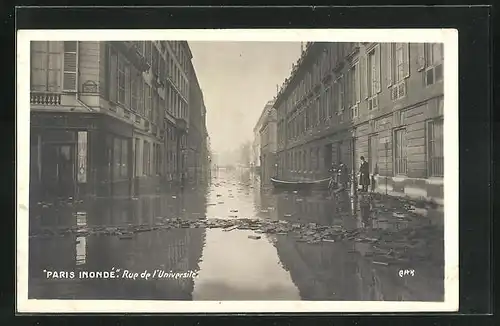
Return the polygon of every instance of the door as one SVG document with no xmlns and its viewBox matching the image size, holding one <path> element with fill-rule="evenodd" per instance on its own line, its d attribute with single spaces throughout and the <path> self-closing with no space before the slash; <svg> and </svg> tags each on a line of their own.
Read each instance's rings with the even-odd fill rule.
<svg viewBox="0 0 500 326">
<path fill-rule="evenodd" d="M 75 184 L 76 169 L 75 167 L 76 159 L 75 144 L 52 144 L 45 144 L 42 153 L 43 157 L 42 162 L 42 184 L 43 190 L 48 196 L 67 197 L 74 196 L 75 188 Z"/>
</svg>

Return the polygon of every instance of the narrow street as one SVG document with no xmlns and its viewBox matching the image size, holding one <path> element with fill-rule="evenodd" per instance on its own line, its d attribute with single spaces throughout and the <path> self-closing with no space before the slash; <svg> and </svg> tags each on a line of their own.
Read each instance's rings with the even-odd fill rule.
<svg viewBox="0 0 500 326">
<path fill-rule="evenodd" d="M 435 209 L 404 200 L 387 198 L 382 195 L 351 197 L 347 193 L 331 199 L 325 193 L 278 192 L 261 188 L 256 177 L 247 170 L 221 170 L 213 173 L 209 186 L 196 186 L 180 191 L 134 198 L 97 198 L 85 201 L 72 200 L 34 203 L 30 210 L 30 242 L 29 299 L 130 299 L 213 300 L 388 300 L 439 301 L 444 299 L 443 213 Z M 66 277 L 62 275 L 47 277 L 47 271 L 85 271 L 90 272 L 111 271 L 115 269 L 137 273 L 160 271 L 167 273 L 192 273 L 187 277 L 160 277 L 147 279 Z"/>
</svg>

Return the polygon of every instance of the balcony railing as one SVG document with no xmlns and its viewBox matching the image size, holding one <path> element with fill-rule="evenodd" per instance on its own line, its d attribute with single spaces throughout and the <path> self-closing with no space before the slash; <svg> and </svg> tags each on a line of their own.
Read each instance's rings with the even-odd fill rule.
<svg viewBox="0 0 500 326">
<path fill-rule="evenodd" d="M 60 105 L 61 103 L 61 93 L 41 92 L 31 92 L 30 95 L 30 102 L 31 104 L 42 105 Z"/>
</svg>

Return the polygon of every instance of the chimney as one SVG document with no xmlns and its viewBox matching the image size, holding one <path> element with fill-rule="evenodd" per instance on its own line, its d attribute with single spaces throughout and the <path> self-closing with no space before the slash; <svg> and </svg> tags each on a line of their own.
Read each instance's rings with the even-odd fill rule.
<svg viewBox="0 0 500 326">
<path fill-rule="evenodd" d="M 304 42 L 300 42 L 301 49 L 301 53 L 305 52 L 304 51 Z"/>
</svg>

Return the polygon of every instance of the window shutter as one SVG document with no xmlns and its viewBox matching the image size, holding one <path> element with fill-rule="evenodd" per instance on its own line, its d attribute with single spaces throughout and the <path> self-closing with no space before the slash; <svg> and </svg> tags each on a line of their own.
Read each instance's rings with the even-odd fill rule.
<svg viewBox="0 0 500 326">
<path fill-rule="evenodd" d="M 68 92 L 76 92 L 78 85 L 78 41 L 64 41 L 64 53 L 63 76 L 63 91 Z"/>
<path fill-rule="evenodd" d="M 380 49 L 380 45 L 378 45 L 375 50 L 376 70 L 376 91 L 377 93 L 381 92 L 381 60 Z"/>
<path fill-rule="evenodd" d="M 393 54 L 393 50 L 394 44 L 392 43 L 388 43 L 387 46 L 387 77 L 388 83 L 387 87 L 389 88 L 392 86 L 393 66 L 393 60 L 392 56 Z"/>
<path fill-rule="evenodd" d="M 417 46 L 417 57 L 418 71 L 422 71 L 425 67 L 425 43 L 418 43 Z"/>
<path fill-rule="evenodd" d="M 363 79 L 361 83 L 362 85 L 363 93 L 362 97 L 363 96 L 365 100 L 368 99 L 369 93 L 368 85 L 369 77 L 368 70 L 369 68 L 367 64 L 367 59 L 366 57 L 362 57 L 360 61 L 360 71 L 361 69 L 363 75 L 362 78 Z"/>
<path fill-rule="evenodd" d="M 404 76 L 405 78 L 409 77 L 410 73 L 410 44 L 408 43 L 404 43 L 403 46 L 403 54 L 405 62 L 404 63 Z"/>
<path fill-rule="evenodd" d="M 356 90 L 356 103 L 360 103 L 361 97 L 361 74 L 359 64 L 358 62 L 355 67 L 355 71 L 356 77 L 355 75 L 356 81 L 356 86 L 355 84 Z"/>
</svg>

